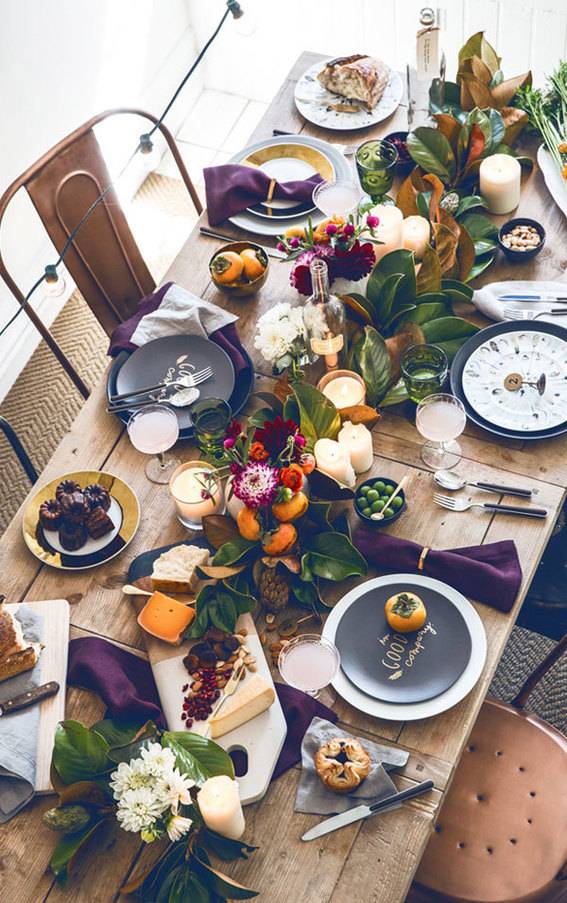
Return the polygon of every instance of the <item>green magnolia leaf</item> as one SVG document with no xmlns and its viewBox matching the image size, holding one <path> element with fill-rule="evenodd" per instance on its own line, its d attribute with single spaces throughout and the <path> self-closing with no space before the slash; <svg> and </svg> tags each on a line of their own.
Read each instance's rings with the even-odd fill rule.
<svg viewBox="0 0 567 903">
<path fill-rule="evenodd" d="M 329 519 L 329 514 L 333 504 L 329 501 L 316 501 L 310 500 L 307 515 L 308 519 L 320 527 L 327 528 L 331 526 Z"/>
<path fill-rule="evenodd" d="M 258 895 L 256 891 L 249 889 L 232 878 L 215 869 L 206 862 L 203 861 L 201 849 L 199 851 L 199 857 L 195 850 L 191 857 L 190 861 L 193 866 L 198 877 L 205 885 L 205 886 L 223 899 L 238 900 L 250 899 Z"/>
<path fill-rule="evenodd" d="M 458 280 L 449 279 L 443 279 L 441 287 L 444 293 L 449 296 L 452 301 L 472 301 L 473 291 L 468 285 Z"/>
<path fill-rule="evenodd" d="M 162 744 L 170 747 L 178 757 L 181 749 L 184 756 L 189 757 L 196 762 L 200 773 L 205 779 L 219 775 L 227 775 L 234 779 L 234 767 L 230 756 L 216 743 L 198 734 L 186 731 L 178 732 L 165 731 L 162 738 Z M 197 781 L 193 774 L 186 773 L 193 779 Z"/>
<path fill-rule="evenodd" d="M 441 285 L 441 270 L 439 257 L 430 244 L 427 244 L 422 259 L 420 268 L 416 278 L 416 289 L 418 294 L 415 300 L 416 304 L 420 303 L 419 296 L 425 293 L 440 291 Z"/>
<path fill-rule="evenodd" d="M 98 733 L 90 730 L 79 722 L 71 720 L 66 720 L 57 725 L 55 736 L 52 764 L 63 782 L 69 784 L 83 780 L 88 780 L 109 770 L 111 763 L 108 757 L 109 745 L 105 738 Z"/>
<path fill-rule="evenodd" d="M 127 721 L 120 721 L 117 719 L 104 719 L 94 724 L 90 729 L 104 738 L 110 747 L 123 746 L 133 741 L 136 736 L 142 727 L 153 724 L 152 722 L 146 722 L 146 724 L 135 723 Z M 155 725 L 153 726 L 157 732 Z"/>
<path fill-rule="evenodd" d="M 476 261 L 467 278 L 467 282 L 469 282 L 476 278 L 484 272 L 493 262 L 496 256 L 496 253 L 492 253 L 479 257 Z"/>
<path fill-rule="evenodd" d="M 484 36 L 484 32 L 480 31 L 471 36 L 459 52 L 458 60 L 459 64 L 459 70 L 463 67 L 466 62 L 477 55 L 487 67 L 493 76 L 499 69 L 501 60 Z"/>
<path fill-rule="evenodd" d="M 396 405 L 408 400 L 409 396 L 405 384 L 401 378 L 388 392 L 381 402 L 381 407 Z"/>
<path fill-rule="evenodd" d="M 383 338 L 373 327 L 365 327 L 365 336 L 359 355 L 360 371 L 366 386 L 368 403 L 375 407 L 386 392 L 391 379 L 391 363 L 387 347 Z"/>
<path fill-rule="evenodd" d="M 59 882 L 64 883 L 73 865 L 78 854 L 105 825 L 109 825 L 112 819 L 108 817 L 104 817 L 95 823 L 86 827 L 83 831 L 64 836 L 59 842 L 52 855 L 50 862 L 50 867 Z"/>
<path fill-rule="evenodd" d="M 413 252 L 401 249 L 386 254 L 375 266 L 368 281 L 367 292 L 368 298 L 378 312 L 382 290 L 389 277 L 402 275 L 403 279 L 398 282 L 395 300 L 392 304 L 393 309 L 408 303 L 415 303 L 416 287 L 415 261 Z M 380 322 L 377 322 L 376 326 L 380 326 Z"/>
<path fill-rule="evenodd" d="M 481 197 L 477 195 L 471 195 L 465 197 L 460 200 L 459 205 L 455 214 L 455 218 L 458 220 L 461 216 L 471 209 L 479 207 L 487 207 L 486 201 Z"/>
<path fill-rule="evenodd" d="M 427 172 L 437 175 L 446 183 L 450 182 L 455 174 L 456 164 L 455 158 L 450 144 L 446 137 L 438 130 L 430 127 L 418 127 L 407 136 L 407 148 L 413 160 Z"/>
<path fill-rule="evenodd" d="M 429 200 L 431 193 L 429 192 L 421 192 L 417 194 L 416 203 L 418 214 L 429 220 L 430 217 L 429 212 Z"/>
<path fill-rule="evenodd" d="M 322 471 L 315 469 L 309 476 L 309 485 L 311 498 L 308 513 L 311 508 L 312 499 L 316 499 L 326 501 L 349 500 L 355 497 L 352 490 L 344 486 Z"/>
<path fill-rule="evenodd" d="M 439 79 L 434 79 L 431 85 L 429 94 L 430 100 L 430 110 L 432 114 L 447 112 L 454 116 L 454 110 L 460 110 L 460 88 L 455 82 L 443 82 Z"/>
<path fill-rule="evenodd" d="M 482 240 L 496 241 L 498 234 L 498 229 L 490 219 L 486 215 L 478 213 L 470 213 L 461 218 L 459 222 L 468 232 L 474 242 Z"/>
<path fill-rule="evenodd" d="M 264 407 L 265 408 L 260 408 L 251 415 L 248 419 L 248 426 L 255 426 L 261 428 L 263 427 L 266 421 L 273 421 L 276 415 L 272 409 Z"/>
<path fill-rule="evenodd" d="M 205 827 L 202 836 L 202 840 L 211 851 L 220 858 L 226 861 L 234 861 L 240 859 L 247 859 L 250 853 L 254 852 L 258 848 L 245 843 L 244 841 L 231 839 L 223 836 Z"/>
<path fill-rule="evenodd" d="M 302 568 L 302 572 L 299 578 L 292 579 L 291 589 L 294 597 L 299 606 L 315 613 L 319 613 L 325 611 L 327 607 L 321 597 L 318 590 L 317 577 L 307 569 Z"/>
<path fill-rule="evenodd" d="M 180 898 L 181 903 L 204 903 L 210 903 L 211 898 L 208 889 L 199 880 L 195 874 L 189 874 L 186 885 L 186 896 Z"/>
<path fill-rule="evenodd" d="M 234 599 L 227 593 L 220 593 L 217 597 L 209 606 L 209 617 L 213 625 L 219 629 L 227 633 L 231 633 L 234 631 L 238 614 Z"/>
<path fill-rule="evenodd" d="M 290 419 L 297 423 L 300 421 L 300 413 L 298 401 L 296 395 L 290 394 L 286 399 L 283 406 L 283 413 L 282 415 L 285 420 Z"/>
<path fill-rule="evenodd" d="M 496 150 L 505 139 L 506 133 L 506 127 L 502 116 L 498 110 L 491 108 L 485 112 L 490 122 L 492 135 L 490 143 L 487 142 L 483 156 L 488 156 L 496 153 Z"/>
<path fill-rule="evenodd" d="M 449 307 L 446 303 L 438 302 L 436 303 L 428 303 L 420 304 L 411 312 L 404 317 L 403 322 L 412 322 L 421 325 L 438 318 L 448 316 L 452 313 Z"/>
<path fill-rule="evenodd" d="M 321 438 L 327 438 L 336 439 L 341 426 L 341 421 L 339 413 L 334 404 L 312 385 L 305 383 L 298 383 L 293 387 L 299 410 L 299 420 L 301 432 L 305 438 L 308 450 L 312 450 L 316 441 Z"/>
<path fill-rule="evenodd" d="M 498 248 L 498 244 L 496 241 L 486 240 L 478 240 L 474 242 L 474 247 L 476 256 L 481 256 L 486 253 L 494 251 Z"/>
<path fill-rule="evenodd" d="M 257 548 L 257 543 L 253 541 L 247 540 L 242 537 L 238 537 L 223 544 L 217 551 L 212 560 L 213 565 L 232 565 L 244 558 L 251 550 Z"/>
<path fill-rule="evenodd" d="M 404 278 L 403 274 L 396 273 L 388 276 L 382 285 L 379 293 L 377 302 L 375 305 L 375 315 L 373 318 L 373 324 L 378 328 L 383 327 L 390 317 L 393 309 L 396 297 L 396 293 L 401 282 Z"/>
<path fill-rule="evenodd" d="M 320 578 L 336 581 L 340 581 L 352 576 L 364 576 L 367 571 L 367 565 L 365 560 L 344 534 L 335 531 L 316 534 L 306 538 L 304 544 L 306 551 L 302 558 L 307 560 L 306 565 L 310 573 Z"/>
<path fill-rule="evenodd" d="M 463 318 L 450 316 L 434 320 L 422 326 L 423 331 L 427 342 L 441 347 L 445 352 L 449 360 L 451 361 L 459 347 L 472 335 L 478 331 L 478 327 Z"/>
<path fill-rule="evenodd" d="M 406 304 L 396 311 L 384 325 L 383 330 L 384 334 L 390 336 L 394 330 L 394 326 L 397 330 L 400 322 L 404 322 L 405 316 L 416 309 L 416 304 Z"/>
</svg>

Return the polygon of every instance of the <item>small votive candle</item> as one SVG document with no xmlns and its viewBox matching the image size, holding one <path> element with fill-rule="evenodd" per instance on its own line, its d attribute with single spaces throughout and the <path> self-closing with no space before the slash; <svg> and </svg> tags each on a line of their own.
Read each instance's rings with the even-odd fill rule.
<svg viewBox="0 0 567 903">
<path fill-rule="evenodd" d="M 371 433 L 364 424 L 354 424 L 347 420 L 338 434 L 338 442 L 349 454 L 352 467 L 355 473 L 359 474 L 369 470 L 373 462 L 373 449 Z"/>
<path fill-rule="evenodd" d="M 197 794 L 197 801 L 201 815 L 208 828 L 225 837 L 236 840 L 241 837 L 245 829 L 245 822 L 240 799 L 238 783 L 226 775 L 219 775 L 207 779 Z"/>
<path fill-rule="evenodd" d="M 520 202 L 521 182 L 521 166 L 517 159 L 507 154 L 495 154 L 484 159 L 481 163 L 479 172 L 480 188 L 480 194 L 487 203 L 489 212 L 493 214 L 507 214 L 516 208 Z"/>
<path fill-rule="evenodd" d="M 414 215 L 404 219 L 402 225 L 402 244 L 404 249 L 413 251 L 417 259 L 422 259 L 425 253 L 426 247 L 430 240 L 431 231 L 429 222 L 425 217 Z"/>
<path fill-rule="evenodd" d="M 223 495 L 221 482 L 216 470 L 205 462 L 198 460 L 184 463 L 177 468 L 172 475 L 169 484 L 169 491 L 175 503 L 179 521 L 185 526 L 194 530 L 201 530 L 203 517 L 219 512 L 223 506 Z"/>
<path fill-rule="evenodd" d="M 366 392 L 365 383 L 361 376 L 353 371 L 345 370 L 337 370 L 326 374 L 318 383 L 318 388 L 335 406 L 339 410 L 347 407 L 359 405 L 365 403 Z"/>
<path fill-rule="evenodd" d="M 314 449 L 314 453 L 318 469 L 325 473 L 337 481 L 351 488 L 355 485 L 356 479 L 354 470 L 352 466 L 348 450 L 336 441 L 326 438 L 318 440 L 315 444 Z"/>
</svg>

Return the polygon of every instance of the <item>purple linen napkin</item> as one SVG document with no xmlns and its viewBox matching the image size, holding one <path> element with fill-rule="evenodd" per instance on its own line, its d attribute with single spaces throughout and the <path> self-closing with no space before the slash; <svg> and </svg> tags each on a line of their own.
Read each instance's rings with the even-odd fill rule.
<svg viewBox="0 0 567 903">
<path fill-rule="evenodd" d="M 424 547 L 416 543 L 362 527 L 355 532 L 354 543 L 363 556 L 380 571 L 385 573 L 408 572 L 419 573 L 444 581 L 467 596 L 505 612 L 511 609 L 521 584 L 522 572 L 515 544 L 510 540 L 449 550 L 429 550 L 423 560 L 423 568 L 418 568 Z"/>
<path fill-rule="evenodd" d="M 152 720 L 164 728 L 165 723 L 161 709 L 157 690 L 150 665 L 147 661 L 101 638 L 87 637 L 70 641 L 67 683 L 96 692 L 107 706 L 109 716 L 134 722 Z M 314 716 L 336 723 L 337 715 L 324 705 L 306 694 L 286 685 L 277 683 L 275 687 L 284 713 L 288 729 L 286 738 L 272 777 L 277 777 L 301 760 L 301 745 L 306 731 Z"/>
<path fill-rule="evenodd" d="M 226 164 L 204 168 L 207 212 L 210 225 L 215 226 L 237 213 L 266 200 L 272 179 L 259 169 L 239 164 Z M 310 201 L 315 186 L 323 180 L 317 172 L 308 179 L 275 184 L 272 195 L 273 199 L 287 199 L 302 202 Z"/>
</svg>

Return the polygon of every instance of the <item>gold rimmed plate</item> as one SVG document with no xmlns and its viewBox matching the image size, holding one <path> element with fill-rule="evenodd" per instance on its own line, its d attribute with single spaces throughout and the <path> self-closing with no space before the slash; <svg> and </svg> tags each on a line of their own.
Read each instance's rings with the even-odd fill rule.
<svg viewBox="0 0 567 903">
<path fill-rule="evenodd" d="M 335 172 L 333 164 L 323 152 L 314 147 L 305 144 L 281 142 L 269 145 L 255 150 L 242 159 L 242 164 L 260 168 L 268 177 L 276 179 L 279 183 L 305 180 L 317 173 L 326 181 L 334 180 Z M 269 206 L 272 213 L 268 213 L 268 204 L 264 202 L 247 209 L 255 214 L 262 216 L 290 217 L 316 209 L 312 201 L 298 203 L 292 200 L 282 199 L 273 199 Z"/>
<path fill-rule="evenodd" d="M 67 570 L 80 570 L 90 568 L 104 563 L 120 554 L 133 538 L 138 528 L 140 517 L 140 507 L 136 494 L 123 480 L 111 474 L 100 471 L 77 471 L 59 476 L 37 490 L 25 509 L 22 523 L 24 540 L 31 552 L 42 562 L 52 567 Z M 43 502 L 55 497 L 56 488 L 62 480 L 74 480 L 82 489 L 91 484 L 98 484 L 108 491 L 111 498 L 111 506 L 107 512 L 114 525 L 113 531 L 97 540 L 89 538 L 83 547 L 73 552 L 64 550 L 60 544 L 57 531 L 44 530 L 39 521 L 39 508 Z"/>
</svg>

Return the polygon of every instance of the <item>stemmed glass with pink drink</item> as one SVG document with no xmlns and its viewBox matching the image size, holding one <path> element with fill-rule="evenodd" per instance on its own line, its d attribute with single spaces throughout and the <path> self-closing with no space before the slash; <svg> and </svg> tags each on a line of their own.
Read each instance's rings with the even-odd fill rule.
<svg viewBox="0 0 567 903">
<path fill-rule="evenodd" d="M 461 450 L 459 444 L 455 441 L 462 433 L 466 424 L 466 414 L 462 402 L 454 396 L 449 394 L 434 394 L 425 397 L 418 405 L 416 413 L 416 426 L 420 434 L 429 441 L 422 446 L 421 457 L 424 462 L 433 469 L 450 469 L 456 466 L 461 459 Z"/>
<path fill-rule="evenodd" d="M 317 634 L 304 634 L 294 638 L 281 650 L 278 661 L 279 671 L 286 683 L 316 698 L 322 689 L 332 682 L 338 672 L 340 664 L 340 656 L 337 648 L 331 641 Z"/>
<path fill-rule="evenodd" d="M 177 416 L 173 409 L 161 403 L 146 406 L 135 412 L 130 418 L 127 425 L 129 437 L 134 447 L 140 452 L 157 456 L 151 458 L 146 465 L 145 472 L 149 480 L 156 483 L 164 484 L 168 483 L 172 473 L 179 466 L 180 461 L 171 455 L 164 454 L 177 442 L 179 435 L 179 424 Z"/>
</svg>

